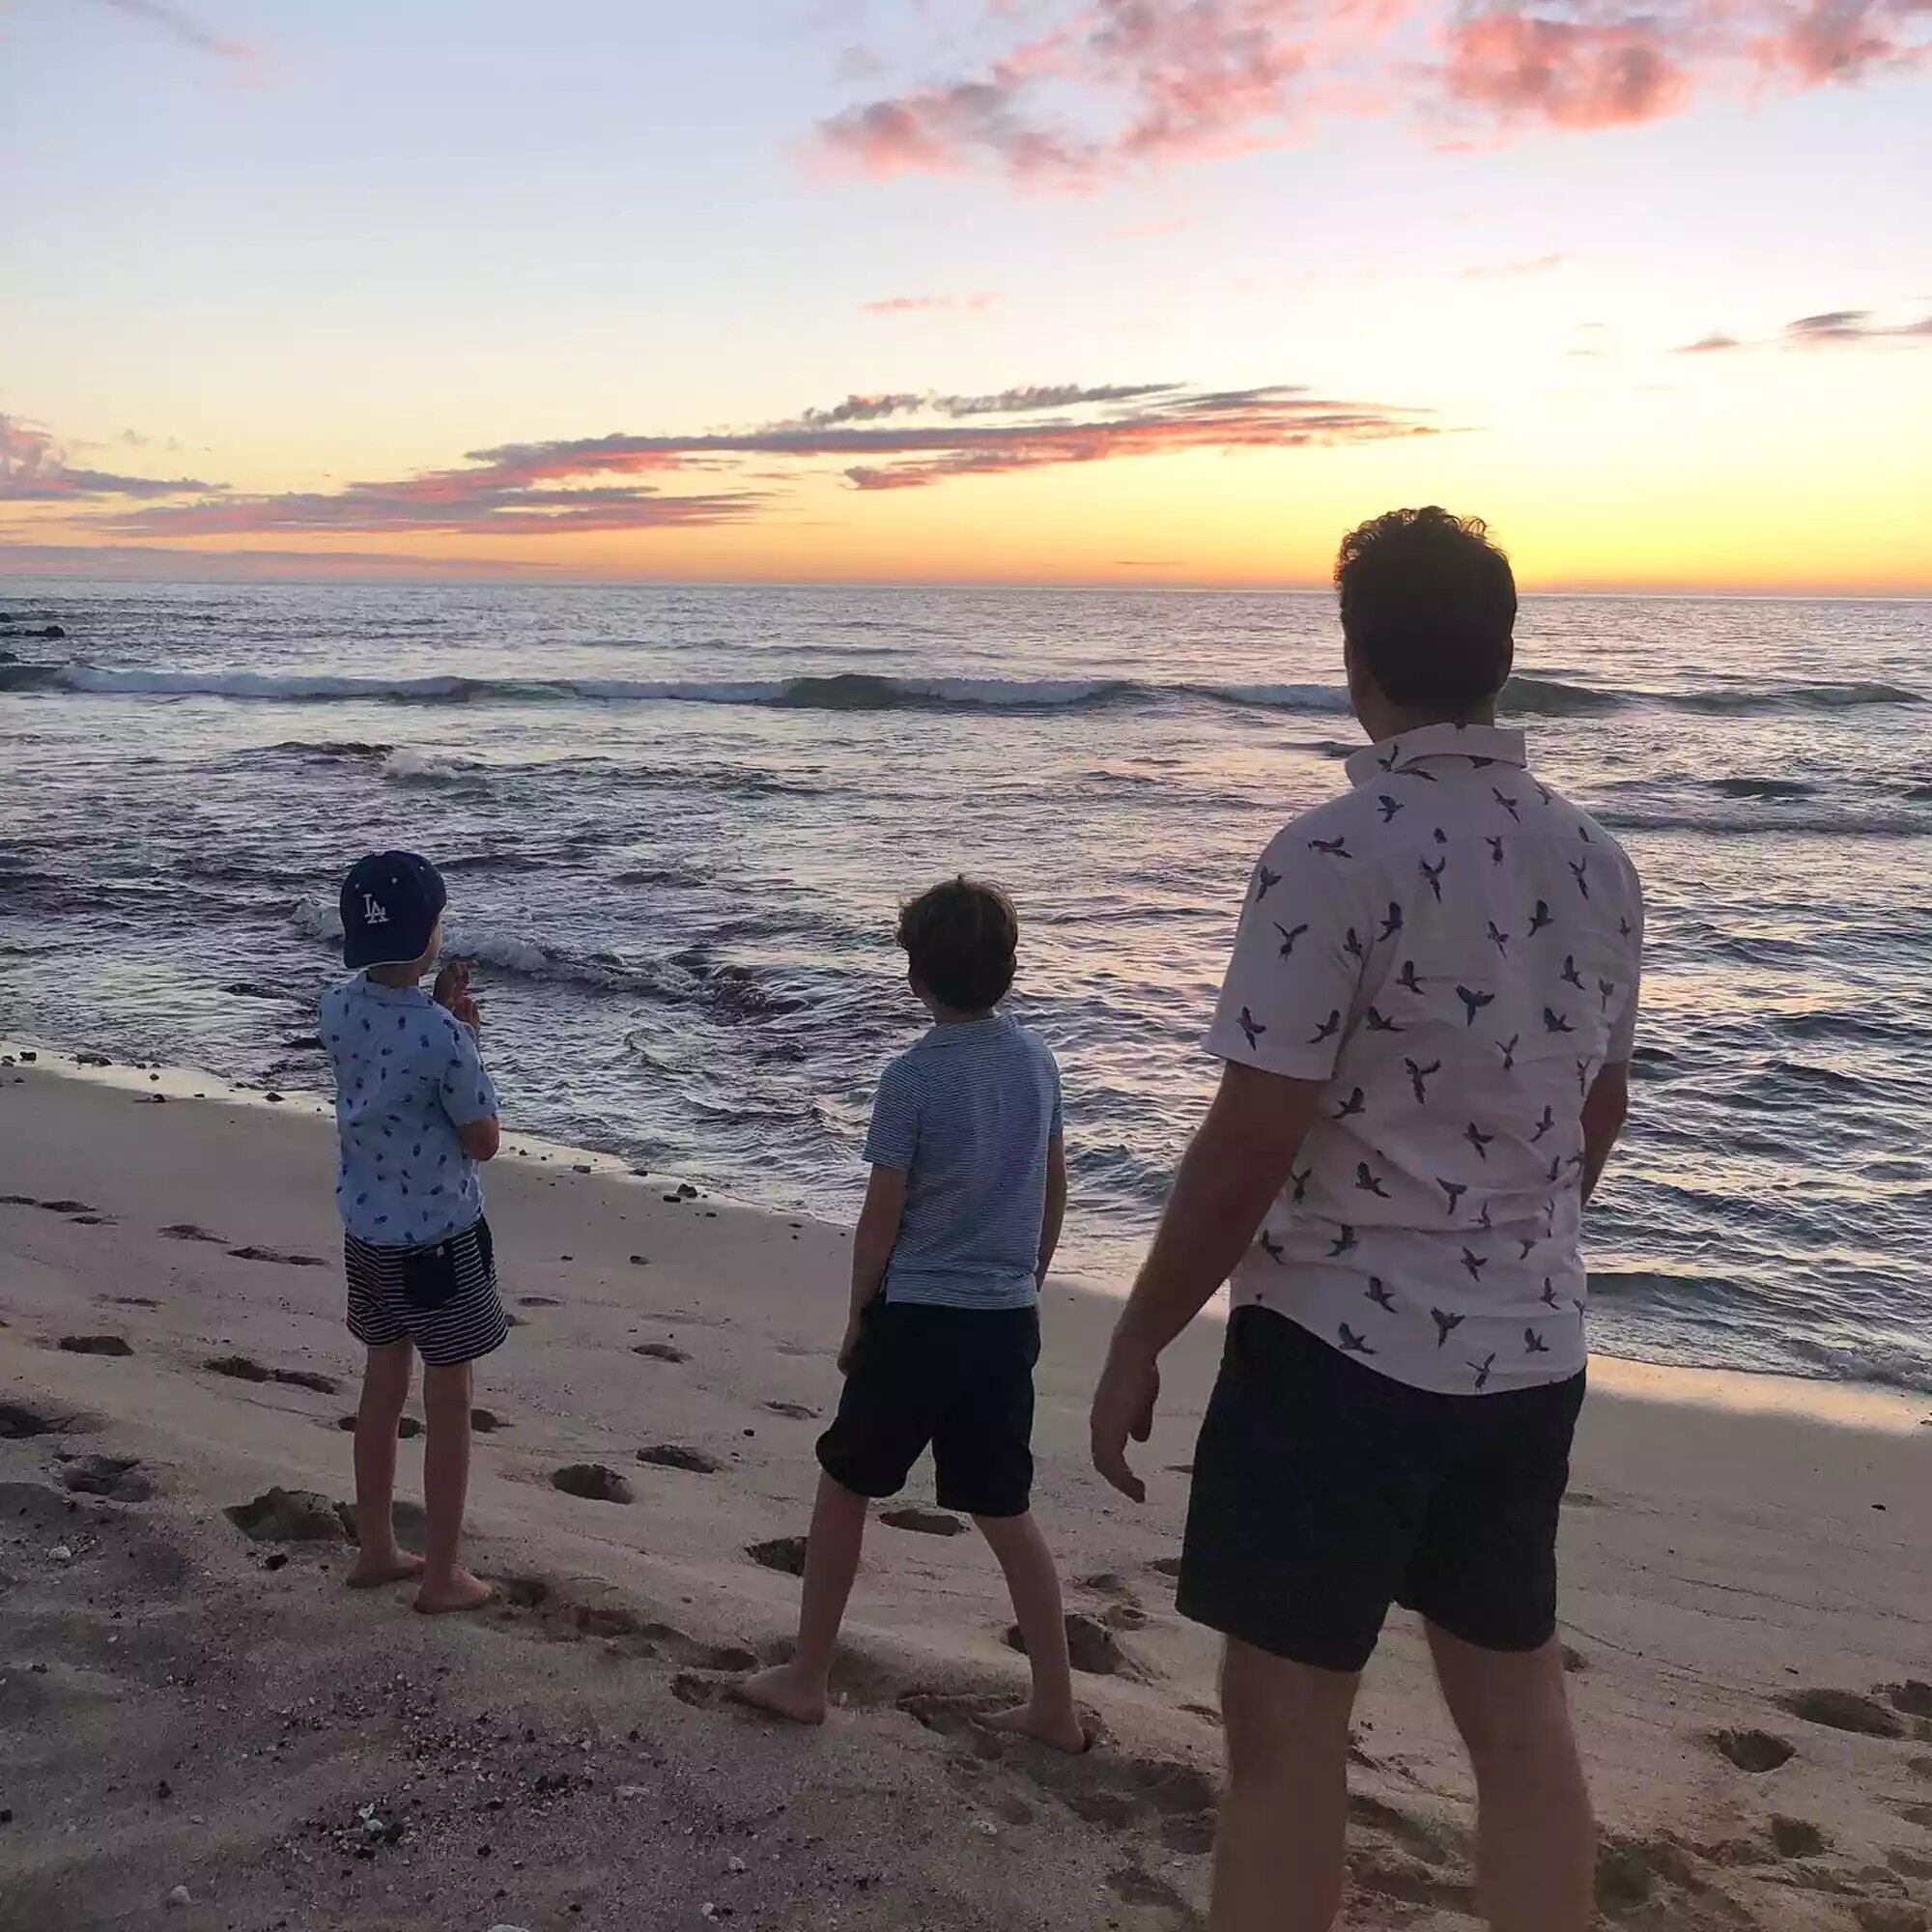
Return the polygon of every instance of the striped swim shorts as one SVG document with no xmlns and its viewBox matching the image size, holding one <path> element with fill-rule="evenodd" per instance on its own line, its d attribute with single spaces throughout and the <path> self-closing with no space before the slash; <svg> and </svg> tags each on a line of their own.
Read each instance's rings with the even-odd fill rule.
<svg viewBox="0 0 1932 1932">
<path fill-rule="evenodd" d="M 373 1349 L 412 1340 L 426 1366 L 454 1366 L 469 1362 L 501 1347 L 510 1324 L 498 1292 L 494 1264 L 494 1243 L 486 1218 L 447 1240 L 454 1282 L 445 1282 L 430 1307 L 419 1289 L 412 1296 L 405 1264 L 413 1250 L 375 1246 L 345 1233 L 345 1264 L 348 1288 L 348 1327 L 356 1340 Z"/>
</svg>

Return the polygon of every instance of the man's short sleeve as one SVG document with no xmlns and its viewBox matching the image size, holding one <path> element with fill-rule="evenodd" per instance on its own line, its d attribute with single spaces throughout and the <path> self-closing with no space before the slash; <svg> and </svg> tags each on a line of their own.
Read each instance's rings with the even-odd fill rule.
<svg viewBox="0 0 1932 1932">
<path fill-rule="evenodd" d="M 911 1168 L 919 1134 L 918 1083 L 906 1060 L 899 1060 L 888 1065 L 879 1083 L 864 1155 L 868 1164 L 902 1172 Z"/>
<path fill-rule="evenodd" d="M 475 1038 L 464 1023 L 451 1019 L 448 1025 L 449 1042 L 448 1057 L 440 1085 L 440 1101 L 452 1124 L 461 1127 L 498 1114 L 498 1096 L 490 1076 L 481 1062 Z"/>
<path fill-rule="evenodd" d="M 1292 826 L 1271 844 L 1254 872 L 1207 1047 L 1217 1058 L 1289 1077 L 1325 1081 L 1331 1074 L 1350 1021 L 1368 936 L 1363 920 L 1352 911 L 1348 869 L 1353 861 L 1318 847 L 1300 827 Z"/>
</svg>

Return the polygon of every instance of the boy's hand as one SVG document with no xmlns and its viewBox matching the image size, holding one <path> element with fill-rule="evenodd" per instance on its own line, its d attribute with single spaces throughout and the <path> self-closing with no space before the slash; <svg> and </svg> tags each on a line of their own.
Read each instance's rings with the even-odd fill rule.
<svg viewBox="0 0 1932 1932">
<path fill-rule="evenodd" d="M 474 1033 L 480 1032 L 480 1009 L 470 990 L 470 969 L 467 961 L 453 960 L 441 967 L 435 980 L 433 998 Z"/>
<path fill-rule="evenodd" d="M 1110 1351 L 1094 1395 L 1090 1417 L 1091 1452 L 1094 1466 L 1112 1486 L 1138 1503 L 1146 1499 L 1145 1483 L 1129 1467 L 1124 1455 L 1128 1439 L 1144 1443 L 1150 1439 L 1159 1390 L 1158 1367 L 1151 1354 L 1122 1351 L 1118 1347 Z"/>
</svg>

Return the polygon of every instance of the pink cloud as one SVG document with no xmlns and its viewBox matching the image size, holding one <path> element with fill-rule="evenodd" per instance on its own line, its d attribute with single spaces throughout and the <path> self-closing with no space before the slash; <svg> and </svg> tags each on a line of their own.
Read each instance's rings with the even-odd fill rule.
<svg viewBox="0 0 1932 1932">
<path fill-rule="evenodd" d="M 328 532 L 370 534 L 424 533 L 516 537 L 743 524 L 765 516 L 812 469 L 832 469 L 862 494 L 929 487 L 949 480 L 1193 451 L 1278 450 L 1378 441 L 1441 434 L 1425 412 L 1392 405 L 1325 398 L 1290 384 L 1210 392 L 1173 383 L 1029 384 L 982 394 L 895 392 L 858 394 L 761 428 L 685 435 L 611 435 L 472 450 L 465 465 L 331 490 L 243 495 L 192 484 L 165 485 L 168 495 L 205 491 L 192 500 L 126 505 L 86 515 L 79 526 L 117 538 L 185 538 Z M 721 469 L 732 471 L 728 486 L 701 493 L 668 494 L 639 476 Z"/>
<path fill-rule="evenodd" d="M 859 103 L 819 126 L 819 152 L 868 176 L 990 170 L 1032 187 L 1085 188 L 1140 169 L 1283 144 L 1327 116 L 1384 113 L 1406 104 L 1440 145 L 1462 145 L 1527 126 L 1579 132 L 1645 122 L 1687 110 L 1702 94 L 1854 83 L 1918 65 L 1932 49 L 1932 7 L 1922 0 L 1045 0 L 1054 28 L 1015 43 L 977 71 L 930 80 Z M 995 37 L 1017 34 L 1020 11 L 1006 0 L 980 0 L 980 23 Z"/>
<path fill-rule="evenodd" d="M 1870 310 L 1838 308 L 1792 320 L 1770 345 L 1753 345 L 1724 333 L 1713 333 L 1679 348 L 1679 354 L 1704 354 L 1742 350 L 1755 346 L 1779 346 L 1798 349 L 1820 349 L 1885 342 L 1932 340 L 1932 315 L 1905 324 L 1885 324 L 1875 321 Z"/>
<path fill-rule="evenodd" d="M 0 501 L 70 502 L 107 497 L 152 498 L 212 492 L 221 487 L 193 479 L 164 479 L 133 476 L 71 466 L 67 453 L 49 432 L 0 414 Z"/>
</svg>

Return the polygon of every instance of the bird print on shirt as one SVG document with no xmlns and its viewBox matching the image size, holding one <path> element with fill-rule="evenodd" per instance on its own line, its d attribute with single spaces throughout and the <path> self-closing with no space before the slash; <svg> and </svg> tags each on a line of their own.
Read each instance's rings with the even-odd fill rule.
<svg viewBox="0 0 1932 1932">
<path fill-rule="evenodd" d="M 1555 1123 L 1552 1106 L 1546 1105 L 1542 1118 L 1530 1137 L 1530 1141 L 1532 1145 L 1539 1141 L 1548 1132 L 1552 1130 Z"/>
<path fill-rule="evenodd" d="M 1413 994 L 1420 995 L 1424 993 L 1426 981 L 1417 974 L 1414 960 L 1406 960 L 1398 977 L 1397 983 L 1400 987 Z"/>
<path fill-rule="evenodd" d="M 1494 994 L 1459 984 L 1456 990 L 1459 998 L 1465 1009 L 1467 1026 L 1472 1028 L 1478 1013 L 1493 1002 Z"/>
<path fill-rule="evenodd" d="M 1568 861 L 1569 866 L 1582 897 L 1586 900 L 1590 897 L 1587 875 L 1587 861 Z"/>
<path fill-rule="evenodd" d="M 1339 1232 L 1328 1253 L 1328 1259 L 1337 1259 L 1354 1249 L 1359 1243 L 1354 1228 L 1347 1224 L 1338 1224 Z"/>
<path fill-rule="evenodd" d="M 1362 1336 L 1357 1334 L 1348 1323 L 1339 1324 L 1340 1347 L 1344 1353 L 1357 1353 L 1372 1356 L 1378 1352 Z"/>
<path fill-rule="evenodd" d="M 1258 867 L 1256 902 L 1261 902 L 1274 886 L 1280 883 L 1283 875 L 1270 869 L 1266 865 L 1263 864 Z"/>
<path fill-rule="evenodd" d="M 1382 814 L 1382 822 L 1385 826 L 1405 808 L 1401 801 L 1385 793 L 1378 795 L 1378 805 Z"/>
<path fill-rule="evenodd" d="M 1496 948 L 1500 955 L 1506 958 L 1509 935 L 1501 931 L 1492 920 L 1488 924 L 1488 935 L 1491 941 Z"/>
<path fill-rule="evenodd" d="M 1506 1042 L 1498 1042 L 1498 1048 L 1502 1055 L 1502 1071 L 1506 1073 L 1514 1071 L 1516 1064 L 1516 1051 L 1520 1043 L 1520 1036 L 1514 1036 Z"/>
<path fill-rule="evenodd" d="M 1420 870 L 1437 903 L 1442 901 L 1441 878 L 1446 867 L 1446 858 L 1440 859 L 1433 866 L 1426 860 L 1419 861 Z"/>
<path fill-rule="evenodd" d="M 1387 1201 L 1390 1197 L 1380 1178 L 1377 1176 L 1366 1161 L 1358 1163 L 1355 1179 L 1355 1189 L 1371 1194 L 1379 1199 Z"/>
<path fill-rule="evenodd" d="M 1554 1291 L 1552 1279 L 1546 1276 L 1540 1298 L 1543 1304 L 1553 1310 L 1559 1308 L 1559 1300 Z"/>
<path fill-rule="evenodd" d="M 1473 1281 L 1480 1283 L 1482 1276 L 1482 1269 L 1488 1264 L 1489 1257 L 1477 1255 L 1465 1244 L 1462 1251 L 1462 1264 Z"/>
<path fill-rule="evenodd" d="M 1504 840 L 1501 836 L 1486 836 L 1486 842 L 1490 848 L 1492 866 L 1501 866 L 1504 858 Z"/>
<path fill-rule="evenodd" d="M 1373 1033 L 1399 1033 L 1406 1031 L 1406 1027 L 1383 1015 L 1372 1004 L 1365 1016 L 1365 1031 Z"/>
<path fill-rule="evenodd" d="M 1433 1307 L 1430 1312 L 1437 1332 L 1437 1350 L 1445 1345 L 1450 1333 L 1463 1322 L 1465 1317 L 1460 1313 L 1451 1313 Z"/>
<path fill-rule="evenodd" d="M 1532 937 L 1545 928 L 1554 923 L 1546 900 L 1539 898 L 1535 903 L 1528 928 L 1528 935 Z"/>
<path fill-rule="evenodd" d="M 1259 1245 L 1268 1260 L 1277 1265 L 1286 1265 L 1285 1250 L 1264 1229 L 1259 1236 Z"/>
<path fill-rule="evenodd" d="M 1577 967 L 1574 955 L 1566 954 L 1563 969 L 1560 977 L 1564 982 L 1573 985 L 1579 991 L 1584 989 L 1584 982 Z"/>
<path fill-rule="evenodd" d="M 1407 1071 L 1417 1104 L 1422 1105 L 1427 1104 L 1426 1081 L 1441 1069 L 1441 1062 L 1437 1060 L 1425 1066 L 1412 1059 L 1405 1059 L 1405 1065 Z"/>
<path fill-rule="evenodd" d="M 1351 1091 L 1350 1095 L 1337 1107 L 1334 1118 L 1338 1121 L 1359 1117 L 1365 1113 L 1365 1098 L 1363 1089 L 1358 1086 Z"/>
<path fill-rule="evenodd" d="M 1334 1009 L 1310 1038 L 1309 1044 L 1321 1043 L 1336 1036 L 1341 1029 L 1342 1017 L 1340 1009 Z"/>
<path fill-rule="evenodd" d="M 1556 1012 L 1552 1008 L 1546 1006 L 1543 1012 L 1543 1020 L 1547 1032 L 1553 1035 L 1568 1034 L 1574 1032 L 1574 1027 L 1566 1015 Z"/>
<path fill-rule="evenodd" d="M 1614 980 L 1599 980 L 1596 984 L 1600 995 L 1600 1011 L 1606 1013 L 1609 1001 L 1616 989 Z"/>
<path fill-rule="evenodd" d="M 1466 1125 L 1463 1138 L 1474 1148 L 1480 1158 L 1487 1162 L 1489 1157 L 1488 1149 L 1495 1137 L 1493 1133 L 1484 1134 L 1473 1122 Z"/>
<path fill-rule="evenodd" d="M 1365 961 L 1366 954 L 1363 943 L 1353 926 L 1347 929 L 1344 941 L 1344 952 L 1358 962 Z"/>
<path fill-rule="evenodd" d="M 1456 1211 L 1461 1196 L 1468 1191 L 1467 1184 L 1437 1177 L 1437 1185 L 1443 1189 L 1447 1198 L 1446 1211 L 1453 1216 Z"/>
<path fill-rule="evenodd" d="M 1365 1291 L 1366 1297 L 1386 1312 L 1395 1313 L 1398 1305 L 1380 1278 L 1372 1275 Z"/>
<path fill-rule="evenodd" d="M 1289 1179 L 1292 1184 L 1292 1203 L 1298 1206 L 1304 1204 L 1308 1184 L 1312 1177 L 1312 1162 L 1309 1167 L 1298 1171 L 1291 1167 Z"/>
<path fill-rule="evenodd" d="M 1548 1346 L 1542 1336 L 1532 1327 L 1525 1326 L 1524 1331 L 1525 1351 L 1531 1354 L 1549 1353 Z"/>
<path fill-rule="evenodd" d="M 1276 931 L 1281 937 L 1282 943 L 1279 950 L 1279 957 L 1291 957 L 1297 940 L 1309 929 L 1308 923 L 1304 922 L 1291 929 L 1284 926 L 1278 922 L 1272 922 Z"/>
<path fill-rule="evenodd" d="M 1380 931 L 1378 936 L 1378 940 L 1385 941 L 1401 933 L 1404 928 L 1404 915 L 1399 902 L 1391 901 Z"/>
<path fill-rule="evenodd" d="M 1520 822 L 1520 809 L 1516 800 L 1496 787 L 1492 787 L 1492 796 L 1507 811 L 1514 821 Z"/>
<path fill-rule="evenodd" d="M 1352 855 L 1348 851 L 1345 835 L 1331 839 L 1312 838 L 1307 841 L 1310 850 L 1328 856 L 1351 860 Z"/>
<path fill-rule="evenodd" d="M 1266 1025 L 1256 1020 L 1247 1007 L 1243 1006 L 1238 1016 L 1238 1023 L 1247 1040 L 1250 1050 L 1258 1049 L 1260 1037 L 1267 1031 Z"/>
<path fill-rule="evenodd" d="M 1488 1385 L 1496 1356 L 1493 1350 L 1480 1362 L 1470 1361 L 1467 1365 L 1475 1371 L 1475 1381 L 1474 1386 L 1477 1392 L 1484 1390 Z"/>
</svg>

